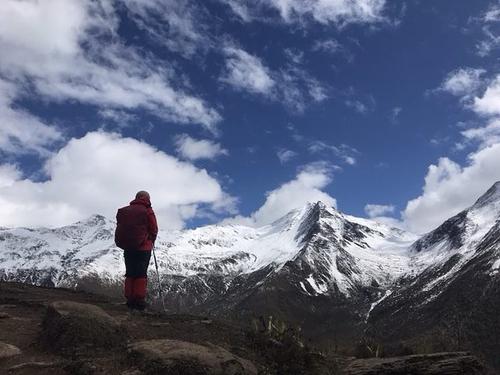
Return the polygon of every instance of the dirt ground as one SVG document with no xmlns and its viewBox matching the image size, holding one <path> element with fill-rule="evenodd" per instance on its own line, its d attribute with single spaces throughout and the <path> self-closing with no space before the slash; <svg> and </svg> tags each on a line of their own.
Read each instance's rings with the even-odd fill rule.
<svg viewBox="0 0 500 375">
<path fill-rule="evenodd" d="M 156 339 L 172 339 L 201 344 L 209 343 L 220 346 L 236 355 L 251 361 L 257 366 L 262 374 L 285 373 L 278 370 L 282 366 L 269 356 L 261 339 L 233 324 L 214 320 L 205 317 L 152 312 L 146 313 L 130 312 L 121 300 L 115 300 L 102 296 L 73 290 L 37 287 L 16 283 L 0 282 L 0 341 L 16 346 L 22 351 L 21 355 L 6 359 L 0 359 L 0 373 L 20 375 L 29 374 L 53 375 L 66 374 L 128 374 L 139 374 L 138 370 L 128 356 L 127 350 L 123 348 L 108 348 L 70 356 L 52 351 L 41 340 L 43 320 L 46 314 L 47 308 L 52 302 L 63 300 L 96 305 L 100 307 L 121 324 L 128 338 L 127 343 L 143 340 Z M 284 362 L 287 355 L 297 356 L 288 348 L 282 353 Z M 317 373 L 335 373 L 335 371 L 324 370 Z M 12 369 L 17 365 L 22 367 Z"/>
</svg>

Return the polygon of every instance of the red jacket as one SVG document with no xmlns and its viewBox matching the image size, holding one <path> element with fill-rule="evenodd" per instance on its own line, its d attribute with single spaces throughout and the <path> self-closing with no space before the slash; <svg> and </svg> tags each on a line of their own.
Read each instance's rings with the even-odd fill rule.
<svg viewBox="0 0 500 375">
<path fill-rule="evenodd" d="M 132 250 L 151 251 L 157 236 L 158 230 L 157 221 L 149 200 L 144 198 L 132 200 L 130 205 L 119 209 L 116 216 L 117 222 L 117 227 L 115 233 L 115 242 L 117 246 L 125 250 Z"/>
</svg>

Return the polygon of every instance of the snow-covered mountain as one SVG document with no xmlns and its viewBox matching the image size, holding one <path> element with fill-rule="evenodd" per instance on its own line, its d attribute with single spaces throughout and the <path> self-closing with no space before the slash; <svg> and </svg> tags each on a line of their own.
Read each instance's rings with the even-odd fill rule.
<svg viewBox="0 0 500 375">
<path fill-rule="evenodd" d="M 339 291 L 348 296 L 357 288 L 374 284 L 386 286 L 408 269 L 407 247 L 416 239 L 413 235 L 372 221 L 344 215 L 335 209 L 318 202 L 293 211 L 271 224 L 260 228 L 255 228 L 239 225 L 212 225 L 191 230 L 175 231 L 160 231 L 156 245 L 156 250 L 162 275 L 177 278 L 186 278 L 206 276 L 221 276 L 228 280 L 228 288 L 232 278 L 268 269 L 278 272 L 289 262 L 311 267 L 311 273 L 297 284 L 304 293 L 315 295 Z M 65 286 L 85 275 L 98 274 L 107 279 L 121 280 L 124 270 L 121 250 L 114 245 L 114 235 L 115 222 L 96 214 L 87 220 L 56 229 L 34 229 L 28 228 L 0 229 L 0 270 L 4 278 L 21 280 L 32 283 L 46 283 Z"/>
<path fill-rule="evenodd" d="M 447 289 L 447 286 L 460 276 L 463 269 L 488 255 L 486 274 L 492 276 L 499 272 L 500 264 L 500 250 L 494 246 L 500 240 L 497 236 L 500 226 L 500 182 L 497 182 L 470 207 L 444 222 L 444 223 L 415 242 L 410 248 L 410 256 L 409 269 L 397 283 L 390 298 L 383 299 L 386 305 L 410 292 L 412 304 L 425 304 L 431 302 Z"/>
<path fill-rule="evenodd" d="M 452 343 L 455 349 L 473 348 L 488 356 L 497 357 L 499 366 L 498 348 L 500 344 L 500 256 L 500 182 L 497 182 L 469 208 L 461 212 L 418 240 L 410 247 L 411 257 L 409 271 L 394 283 L 388 296 L 375 305 L 370 314 L 369 322 L 380 339 L 385 341 L 406 340 L 425 335 L 428 340 L 437 342 L 445 337 L 448 343 Z"/>
<path fill-rule="evenodd" d="M 325 335 L 359 335 L 367 323 L 390 331 L 391 322 L 388 317 L 410 324 L 407 317 L 427 309 L 434 310 L 459 283 L 481 280 L 481 287 L 499 274 L 500 266 L 499 242 L 500 226 L 500 183 L 497 183 L 471 207 L 445 222 L 435 230 L 421 237 L 370 220 L 349 216 L 319 202 L 292 211 L 272 224 L 258 228 L 239 225 L 212 225 L 190 230 L 174 231 L 160 231 L 156 246 L 162 284 L 168 308 L 240 316 L 267 314 L 298 322 Z M 37 284 L 73 287 L 88 275 L 108 284 L 120 284 L 124 273 L 122 251 L 114 245 L 115 221 L 96 215 L 84 221 L 58 229 L 0 228 L 0 278 Z M 322 325 L 316 321 L 321 316 Z"/>
</svg>

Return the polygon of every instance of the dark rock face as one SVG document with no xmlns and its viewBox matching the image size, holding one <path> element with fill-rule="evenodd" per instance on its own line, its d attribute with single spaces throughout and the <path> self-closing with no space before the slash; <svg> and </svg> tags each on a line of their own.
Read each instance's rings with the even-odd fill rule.
<svg viewBox="0 0 500 375">
<path fill-rule="evenodd" d="M 414 355 L 402 357 L 386 358 L 359 359 L 351 362 L 345 370 L 345 375 L 450 375 L 475 375 L 488 374 L 486 368 L 473 356 L 467 353 L 436 353 L 438 354 L 420 355 Z"/>
<path fill-rule="evenodd" d="M 424 251 L 434 244 L 447 240 L 451 243 L 451 248 L 456 249 L 463 245 L 463 235 L 465 231 L 465 227 L 467 224 L 467 212 L 466 210 L 449 219 L 436 229 L 415 242 L 413 248 L 418 252 Z"/>
<path fill-rule="evenodd" d="M 169 373 L 173 375 L 177 374 L 210 375 L 257 375 L 258 371 L 254 364 L 247 360 L 241 358 L 218 346 L 210 344 L 200 345 L 184 341 L 161 339 L 156 340 L 144 341 L 131 344 L 129 347 L 129 352 L 140 364 L 141 369 L 147 374 Z"/>
<path fill-rule="evenodd" d="M 115 346 L 125 345 L 126 339 L 125 333 L 118 322 L 98 306 L 68 301 L 58 301 L 49 305 L 43 324 L 42 340 L 46 345 L 55 350 L 70 353 L 81 350 L 90 350 Z"/>
</svg>

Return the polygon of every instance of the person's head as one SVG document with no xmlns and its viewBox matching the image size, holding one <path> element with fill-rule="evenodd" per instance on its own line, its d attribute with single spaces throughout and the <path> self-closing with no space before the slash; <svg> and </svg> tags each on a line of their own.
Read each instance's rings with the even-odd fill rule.
<svg viewBox="0 0 500 375">
<path fill-rule="evenodd" d="M 150 196 L 148 192 L 146 191 L 141 191 L 137 192 L 135 199 L 145 199 L 150 200 Z"/>
</svg>

